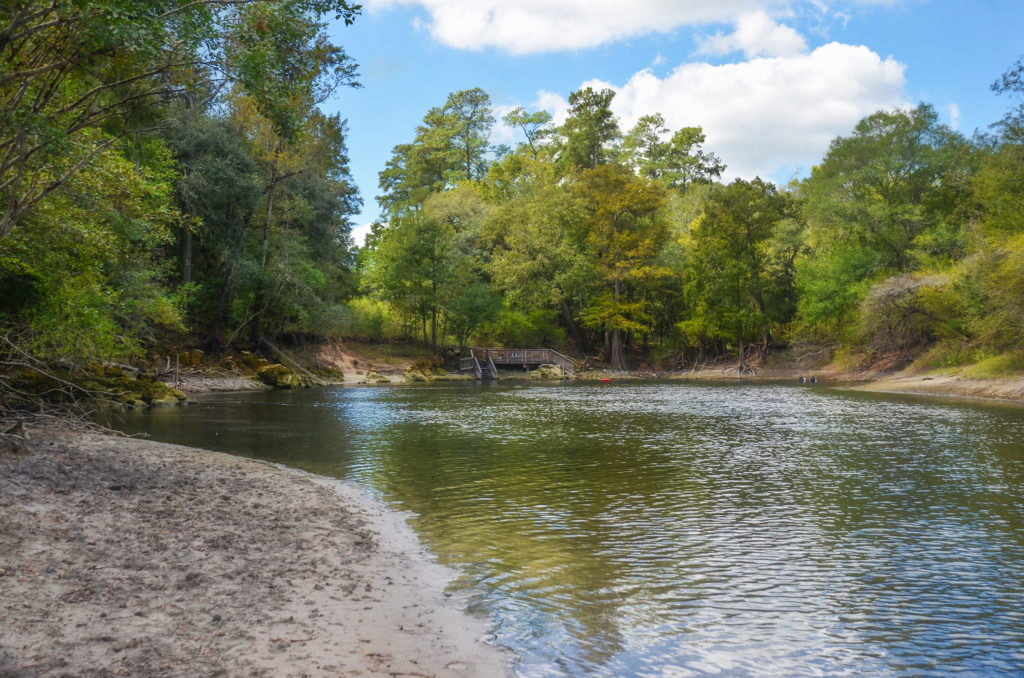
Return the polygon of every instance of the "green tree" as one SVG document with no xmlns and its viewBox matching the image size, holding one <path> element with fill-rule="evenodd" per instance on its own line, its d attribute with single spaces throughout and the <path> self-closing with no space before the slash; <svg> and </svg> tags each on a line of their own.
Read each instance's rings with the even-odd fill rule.
<svg viewBox="0 0 1024 678">
<path fill-rule="evenodd" d="M 160 252 L 173 242 L 173 231 L 182 217 L 173 200 L 173 169 L 170 153 L 158 141 L 148 140 L 139 157 L 145 164 L 128 159 L 115 145 L 109 145 L 67 181 L 66 190 L 45 196 L 0 246 L 0 328 L 23 349 L 45 360 L 91 361 L 141 355 L 142 347 L 165 333 L 183 329 L 181 308 L 187 290 L 179 290 L 169 283 L 173 274 Z M 90 146 L 107 144 L 101 132 L 94 130 L 83 136 Z"/>
<path fill-rule="evenodd" d="M 320 25 L 314 19 L 332 11 L 350 23 L 360 9 L 342 0 L 205 0 L 199 3 L 186 0 L 11 0 L 0 7 L 0 242 L 44 199 L 123 137 L 150 130 L 164 103 L 177 98 L 192 99 L 237 80 L 256 92 L 269 94 L 278 88 L 272 76 L 296 74 L 286 70 L 259 71 L 271 43 L 295 43 L 296 26 L 280 20 L 266 27 L 257 18 L 271 11 L 298 20 L 302 30 L 317 32 Z M 343 72 L 349 63 L 343 53 L 320 40 L 316 49 Z M 276 96 L 260 96 L 270 109 Z M 291 34 L 287 39 L 270 30 L 259 30 L 264 27 Z M 91 132 L 101 127 L 103 136 Z"/>
<path fill-rule="evenodd" d="M 606 354 L 613 370 L 628 370 L 624 347 L 626 333 L 645 334 L 650 331 L 650 318 L 645 300 L 635 289 L 665 272 L 655 262 L 668 236 L 667 222 L 660 213 L 666 202 L 665 191 L 661 184 L 639 178 L 623 168 L 612 165 L 602 165 L 581 174 L 574 189 L 583 210 L 587 241 L 596 257 L 596 268 L 602 291 L 588 306 L 585 317 L 588 325 L 602 328 L 606 335 Z"/>
<path fill-rule="evenodd" d="M 673 188 L 684 189 L 694 183 L 705 183 L 720 176 L 726 167 L 714 154 L 703 151 L 700 146 L 706 141 L 701 127 L 688 127 L 678 130 L 666 141 L 669 131 L 661 114 L 642 116 L 632 130 L 625 136 L 622 146 L 623 163 L 629 166 L 639 175 L 652 179 L 660 179 Z"/>
<path fill-rule="evenodd" d="M 588 87 L 569 94 L 569 116 L 555 133 L 555 144 L 558 166 L 563 174 L 595 168 L 612 160 L 617 152 L 616 145 L 621 138 L 621 132 L 610 106 L 615 95 L 614 91 L 607 89 L 597 92 Z"/>
<path fill-rule="evenodd" d="M 526 139 L 526 147 L 535 159 L 540 151 L 540 146 L 544 139 L 552 133 L 550 126 L 552 115 L 546 111 L 538 111 L 530 114 L 522 107 L 517 107 L 503 117 L 503 121 L 507 126 L 520 128 Z"/>
<path fill-rule="evenodd" d="M 961 256 L 965 245 L 956 209 L 963 201 L 976 154 L 964 138 L 939 122 L 933 107 L 924 104 L 910 111 L 881 111 L 859 121 L 852 136 L 834 139 L 823 161 L 801 185 L 813 257 L 805 260 L 798 273 L 803 319 L 810 324 L 855 325 L 850 318 L 866 291 L 865 281 L 877 281 L 901 272 L 951 263 Z"/>
<path fill-rule="evenodd" d="M 995 127 L 995 134 L 988 139 L 987 152 L 971 182 L 976 210 L 977 228 L 972 241 L 971 255 L 962 263 L 962 286 L 971 315 L 970 323 L 975 333 L 984 345 L 1002 350 L 1018 350 L 1024 347 L 1024 258 L 1024 174 L 1021 170 L 1024 165 L 1024 60 L 1019 60 L 991 86 L 997 94 L 1016 98 L 1017 103 Z"/>
<path fill-rule="evenodd" d="M 694 338 L 720 336 L 730 338 L 738 354 L 738 371 L 742 374 L 750 371 L 746 358 L 746 347 L 757 341 L 763 354 L 771 338 L 772 328 L 788 322 L 794 310 L 793 261 L 796 254 L 784 227 L 795 219 L 796 209 L 793 199 L 770 183 L 757 178 L 750 182 L 738 180 L 719 190 L 712 192 L 692 230 L 692 248 L 688 284 L 692 305 L 692 315 L 681 323 L 680 330 Z"/>
<path fill-rule="evenodd" d="M 593 256 L 588 252 L 584 234 L 578 233 L 579 207 L 567 187 L 557 181 L 556 171 L 548 158 L 533 156 L 532 150 L 507 156 L 493 166 L 483 186 L 483 192 L 492 202 L 486 216 L 484 240 L 491 253 L 488 271 L 498 289 L 502 290 L 510 309 L 522 311 L 521 319 L 528 324 L 531 310 L 550 309 L 558 312 L 578 351 L 586 350 L 587 344 L 576 320 L 592 293 L 596 276 Z"/>
<path fill-rule="evenodd" d="M 379 187 L 383 193 L 376 198 L 383 209 L 391 216 L 408 208 L 417 208 L 432 194 L 449 189 L 462 182 L 480 180 L 486 172 L 489 134 L 495 120 L 491 113 L 489 96 L 479 88 L 450 93 L 444 106 L 430 109 L 417 129 L 413 143 L 396 145 L 385 168 L 379 175 Z"/>
<path fill-rule="evenodd" d="M 424 343 L 438 350 L 441 337 L 439 332 L 445 301 L 451 297 L 451 287 L 454 274 L 451 254 L 456 232 L 451 226 L 426 217 L 418 213 L 410 212 L 394 218 L 379 234 L 373 250 L 368 253 L 363 271 L 362 282 L 364 288 L 379 295 L 401 310 L 412 315 L 421 323 Z"/>
</svg>

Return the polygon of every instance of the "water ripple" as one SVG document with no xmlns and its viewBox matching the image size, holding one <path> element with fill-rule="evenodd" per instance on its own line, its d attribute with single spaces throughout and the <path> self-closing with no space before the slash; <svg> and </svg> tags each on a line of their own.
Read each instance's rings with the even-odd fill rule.
<svg viewBox="0 0 1024 678">
<path fill-rule="evenodd" d="M 607 386 L 571 384 L 329 391 L 290 397 L 317 413 L 302 421 L 324 434 L 288 463 L 349 477 L 416 515 L 414 525 L 438 556 L 466 572 L 463 584 L 475 589 L 474 607 L 496 619 L 498 640 L 519 653 L 518 675 L 531 678 L 554 676 L 969 676 L 1020 675 L 1024 664 L 1024 418 L 1020 409 L 979 407 L 800 387 L 636 383 Z M 261 436 L 275 426 L 267 408 L 261 410 Z M 282 430 L 298 416 L 291 406 L 280 419 Z"/>
</svg>

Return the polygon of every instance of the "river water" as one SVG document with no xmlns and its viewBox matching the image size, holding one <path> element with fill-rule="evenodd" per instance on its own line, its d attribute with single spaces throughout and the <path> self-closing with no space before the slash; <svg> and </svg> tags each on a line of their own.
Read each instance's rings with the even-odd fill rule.
<svg viewBox="0 0 1024 678">
<path fill-rule="evenodd" d="M 519 676 L 1024 676 L 1024 408 L 989 406 L 796 386 L 626 382 L 611 384 L 464 384 L 213 395 L 195 407 L 131 415 L 122 428 L 151 433 L 154 438 L 251 456 L 353 481 L 396 508 L 416 512 L 411 524 L 441 561 L 465 573 L 458 584 L 472 589 L 474 610 L 494 618 L 497 642 L 517 652 Z"/>
</svg>

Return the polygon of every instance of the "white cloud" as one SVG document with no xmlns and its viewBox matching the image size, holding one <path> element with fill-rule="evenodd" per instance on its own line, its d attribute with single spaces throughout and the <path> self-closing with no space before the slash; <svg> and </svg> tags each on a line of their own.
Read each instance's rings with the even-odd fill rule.
<svg viewBox="0 0 1024 678">
<path fill-rule="evenodd" d="M 566 99 L 558 94 L 542 90 L 538 92 L 537 98 L 531 105 L 530 110 L 546 110 L 552 114 L 552 124 L 557 126 L 563 124 L 568 117 L 569 105 Z"/>
<path fill-rule="evenodd" d="M 350 235 L 355 245 L 361 247 L 364 245 L 366 237 L 370 233 L 373 223 L 374 222 L 370 222 L 354 227 L 351 231 Z"/>
<path fill-rule="evenodd" d="M 476 50 L 493 47 L 515 54 L 521 54 L 587 48 L 627 38 L 654 33 L 665 33 L 681 27 L 733 22 L 742 16 L 787 11 L 796 5 L 822 10 L 833 5 L 849 8 L 850 0 L 677 0 L 515 0 L 365 0 L 368 11 L 378 11 L 397 6 L 421 7 L 430 16 L 426 21 L 414 20 L 416 26 L 427 29 L 438 42 L 455 48 Z M 891 4 L 906 0 L 852 0 L 853 4 Z M 791 34 L 782 41 L 787 44 L 793 40 Z"/>
<path fill-rule="evenodd" d="M 958 104 L 953 103 L 947 106 L 947 110 L 949 117 L 949 126 L 954 130 L 958 130 L 960 124 L 961 112 Z"/>
<path fill-rule="evenodd" d="M 491 144 L 507 144 L 511 146 L 522 140 L 522 135 L 518 128 L 509 126 L 504 123 L 503 118 L 518 106 L 512 105 L 494 105 L 492 108 L 492 114 L 495 119 L 495 122 L 492 128 L 489 140 Z"/>
<path fill-rule="evenodd" d="M 759 56 L 788 57 L 800 54 L 807 50 L 807 44 L 803 37 L 793 28 L 776 23 L 764 11 L 741 15 L 736 21 L 735 31 L 729 35 L 718 34 L 701 39 L 696 53 L 708 55 L 725 55 L 740 51 L 748 58 Z"/>
<path fill-rule="evenodd" d="M 866 47 L 831 43 L 804 54 L 786 57 L 758 58 L 746 62 L 716 66 L 702 63 L 681 65 L 663 79 L 644 69 L 620 87 L 596 80 L 581 85 L 595 88 L 612 87 L 617 93 L 612 106 L 624 130 L 631 128 L 642 115 L 661 112 L 672 129 L 699 124 L 706 134 L 705 149 L 714 152 L 729 166 L 725 178 L 770 177 L 781 171 L 800 167 L 805 170 L 820 160 L 833 137 L 848 134 L 859 119 L 878 110 L 904 104 L 905 66 L 892 58 L 883 59 Z M 546 93 L 541 99 L 549 110 L 556 104 Z"/>
<path fill-rule="evenodd" d="M 633 0 L 629 3 L 617 0 L 476 0 L 367 0 L 366 5 L 372 11 L 399 5 L 419 6 L 429 14 L 428 28 L 435 39 L 444 44 L 461 49 L 478 49 L 494 47 L 516 54 L 587 48 L 625 38 L 657 32 L 667 32 L 684 25 L 695 25 L 729 21 L 743 13 L 786 6 L 789 0 Z"/>
</svg>

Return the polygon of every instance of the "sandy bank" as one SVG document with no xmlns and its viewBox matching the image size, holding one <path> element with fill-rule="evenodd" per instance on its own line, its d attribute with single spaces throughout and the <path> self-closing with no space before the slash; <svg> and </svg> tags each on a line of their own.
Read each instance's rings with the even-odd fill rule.
<svg viewBox="0 0 1024 678">
<path fill-rule="evenodd" d="M 902 373 L 878 378 L 870 381 L 849 386 L 851 389 L 875 392 L 977 398 L 1024 402 L 1024 379 L 1018 378 L 976 380 L 961 377 L 957 375 L 927 375 Z"/>
<path fill-rule="evenodd" d="M 0 676 L 434 676 L 499 676 L 508 674 L 509 657 L 481 641 L 487 632 L 486 622 L 466 616 L 442 588 L 451 573 L 430 560 L 401 516 L 384 510 L 353 487 L 240 458 L 154 442 L 94 435 L 51 434 L 34 439 L 30 454 L 0 454 Z"/>
</svg>

